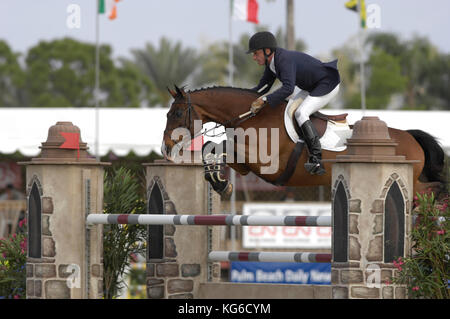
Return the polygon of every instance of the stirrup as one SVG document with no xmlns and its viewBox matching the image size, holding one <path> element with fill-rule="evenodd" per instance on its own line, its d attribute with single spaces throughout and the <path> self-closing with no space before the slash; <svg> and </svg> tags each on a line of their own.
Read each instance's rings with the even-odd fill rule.
<svg viewBox="0 0 450 319">
<path fill-rule="evenodd" d="M 306 162 L 304 165 L 305 169 L 312 175 L 322 175 L 326 173 L 325 169 L 322 166 L 320 162 L 318 163 Z"/>
</svg>

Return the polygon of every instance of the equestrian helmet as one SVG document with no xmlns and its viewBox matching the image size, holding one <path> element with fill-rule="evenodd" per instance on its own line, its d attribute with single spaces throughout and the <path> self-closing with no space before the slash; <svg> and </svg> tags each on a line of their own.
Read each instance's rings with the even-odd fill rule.
<svg viewBox="0 0 450 319">
<path fill-rule="evenodd" d="M 249 40 L 249 50 L 245 53 L 252 53 L 257 50 L 260 49 L 268 48 L 272 50 L 273 51 L 277 47 L 277 43 L 275 38 L 273 34 L 271 32 L 265 31 L 261 31 L 263 32 L 258 32 L 253 35 Z"/>
</svg>

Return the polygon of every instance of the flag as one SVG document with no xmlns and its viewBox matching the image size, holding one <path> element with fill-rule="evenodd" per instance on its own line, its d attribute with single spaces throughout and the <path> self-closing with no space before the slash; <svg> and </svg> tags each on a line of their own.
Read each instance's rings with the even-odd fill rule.
<svg viewBox="0 0 450 319">
<path fill-rule="evenodd" d="M 345 3 L 345 7 L 356 12 L 358 12 L 358 7 L 357 9 L 358 4 L 358 0 L 351 0 Z"/>
<path fill-rule="evenodd" d="M 112 20 L 114 20 L 117 16 L 117 10 L 116 3 L 120 1 L 118 0 L 98 0 L 99 2 L 99 7 L 98 5 L 99 10 L 98 14 L 107 14 L 109 19 Z"/>
<path fill-rule="evenodd" d="M 259 23 L 258 18 L 258 4 L 257 0 L 231 0 L 232 10 L 232 16 L 237 19 L 257 24 Z"/>
<path fill-rule="evenodd" d="M 65 132 L 60 132 L 60 134 L 65 140 L 59 147 L 59 148 L 68 149 L 76 149 L 78 150 L 77 154 L 79 159 L 79 140 L 80 136 L 79 133 Z"/>
<path fill-rule="evenodd" d="M 347 2 L 346 1 L 345 6 L 346 8 L 356 12 L 359 12 L 360 14 L 360 18 L 361 28 L 365 29 L 366 27 L 366 12 L 365 1 L 363 0 L 351 0 Z M 358 1 L 360 4 L 360 8 L 358 8 Z"/>
<path fill-rule="evenodd" d="M 361 6 L 360 10 L 361 28 L 365 29 L 366 27 L 366 11 L 365 2 L 364 0 L 360 0 L 360 4 Z"/>
</svg>

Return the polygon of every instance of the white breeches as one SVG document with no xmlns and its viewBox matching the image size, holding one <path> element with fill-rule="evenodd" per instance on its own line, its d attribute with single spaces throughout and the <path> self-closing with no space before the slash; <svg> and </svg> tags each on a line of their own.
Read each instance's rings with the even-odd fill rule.
<svg viewBox="0 0 450 319">
<path fill-rule="evenodd" d="M 338 84 L 331 92 L 323 96 L 318 97 L 314 96 L 310 96 L 308 92 L 303 90 L 298 91 L 294 91 L 294 93 L 289 101 L 289 104 L 298 99 L 302 97 L 303 101 L 300 105 L 295 112 L 295 117 L 300 127 L 301 127 L 303 123 L 310 119 L 310 115 L 317 111 L 329 103 L 338 93 L 340 84 Z"/>
</svg>

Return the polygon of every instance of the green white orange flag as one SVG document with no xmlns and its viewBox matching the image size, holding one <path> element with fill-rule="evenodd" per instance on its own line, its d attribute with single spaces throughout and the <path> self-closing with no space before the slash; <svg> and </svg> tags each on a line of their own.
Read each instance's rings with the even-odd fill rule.
<svg viewBox="0 0 450 319">
<path fill-rule="evenodd" d="M 120 1 L 118 0 L 98 0 L 99 2 L 98 9 L 98 13 L 101 14 L 105 14 L 105 12 L 110 20 L 114 20 L 117 16 L 117 8 L 116 3 Z"/>
<path fill-rule="evenodd" d="M 258 4 L 257 0 L 231 0 L 232 14 L 233 18 L 250 22 L 257 24 L 259 23 L 258 18 Z"/>
</svg>

